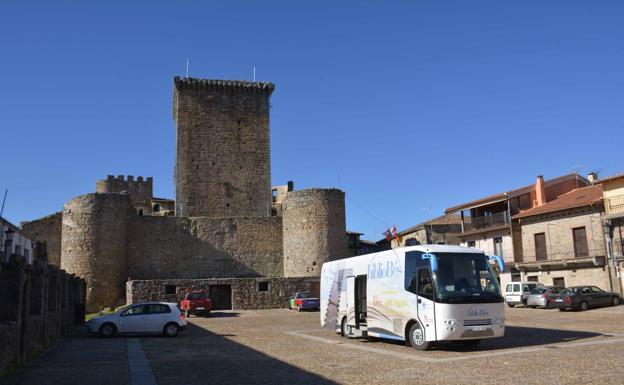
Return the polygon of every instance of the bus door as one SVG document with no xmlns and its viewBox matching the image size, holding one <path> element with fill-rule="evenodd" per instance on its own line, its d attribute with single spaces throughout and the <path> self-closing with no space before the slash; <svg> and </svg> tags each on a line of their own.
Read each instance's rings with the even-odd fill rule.
<svg viewBox="0 0 624 385">
<path fill-rule="evenodd" d="M 429 341 L 436 340 L 435 327 L 435 309 L 433 293 L 433 284 L 430 270 L 428 266 L 420 266 L 417 270 L 417 312 L 418 318 L 424 330 L 426 340 Z"/>
<path fill-rule="evenodd" d="M 346 307 L 347 325 L 354 327 L 356 326 L 356 320 L 355 297 L 355 276 L 349 276 L 345 278 L 347 283 L 346 300 Z"/>
</svg>

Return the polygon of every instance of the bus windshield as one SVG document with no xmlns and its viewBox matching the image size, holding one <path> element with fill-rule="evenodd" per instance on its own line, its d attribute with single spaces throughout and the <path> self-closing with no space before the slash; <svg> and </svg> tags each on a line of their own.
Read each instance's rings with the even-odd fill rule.
<svg viewBox="0 0 624 385">
<path fill-rule="evenodd" d="M 436 301 L 446 303 L 476 303 L 499 302 L 503 301 L 496 276 L 490 263 L 488 257 L 483 254 L 471 253 L 436 253 L 438 264 L 438 272 L 434 275 L 435 293 Z"/>
</svg>

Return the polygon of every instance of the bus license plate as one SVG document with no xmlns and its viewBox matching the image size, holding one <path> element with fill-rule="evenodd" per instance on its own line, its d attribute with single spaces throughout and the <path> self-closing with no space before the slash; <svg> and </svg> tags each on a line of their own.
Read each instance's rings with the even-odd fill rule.
<svg viewBox="0 0 624 385">
<path fill-rule="evenodd" d="M 474 326 L 472 329 L 472 331 L 485 331 L 486 329 L 486 327 L 484 326 Z"/>
</svg>

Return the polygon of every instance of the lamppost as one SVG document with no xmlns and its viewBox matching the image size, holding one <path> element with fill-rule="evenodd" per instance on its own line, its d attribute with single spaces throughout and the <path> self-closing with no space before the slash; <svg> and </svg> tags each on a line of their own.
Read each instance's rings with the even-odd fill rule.
<svg viewBox="0 0 624 385">
<path fill-rule="evenodd" d="M 5 257 L 8 262 L 8 257 L 9 259 L 11 253 L 10 249 L 13 239 L 13 235 L 15 231 L 10 227 L 4 232 L 5 234 L 4 251 Z"/>
</svg>

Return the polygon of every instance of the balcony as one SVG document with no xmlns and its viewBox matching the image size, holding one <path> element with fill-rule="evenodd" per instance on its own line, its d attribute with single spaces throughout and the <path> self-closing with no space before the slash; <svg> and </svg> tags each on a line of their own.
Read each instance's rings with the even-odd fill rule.
<svg viewBox="0 0 624 385">
<path fill-rule="evenodd" d="M 624 217 L 624 195 L 615 196 L 610 198 L 605 199 L 605 212 L 608 217 Z"/>
<path fill-rule="evenodd" d="M 477 232 L 483 230 L 496 228 L 505 227 L 509 226 L 511 222 L 510 217 L 507 212 L 500 212 L 494 214 L 476 217 L 464 217 L 464 233 L 473 232 Z"/>
</svg>

